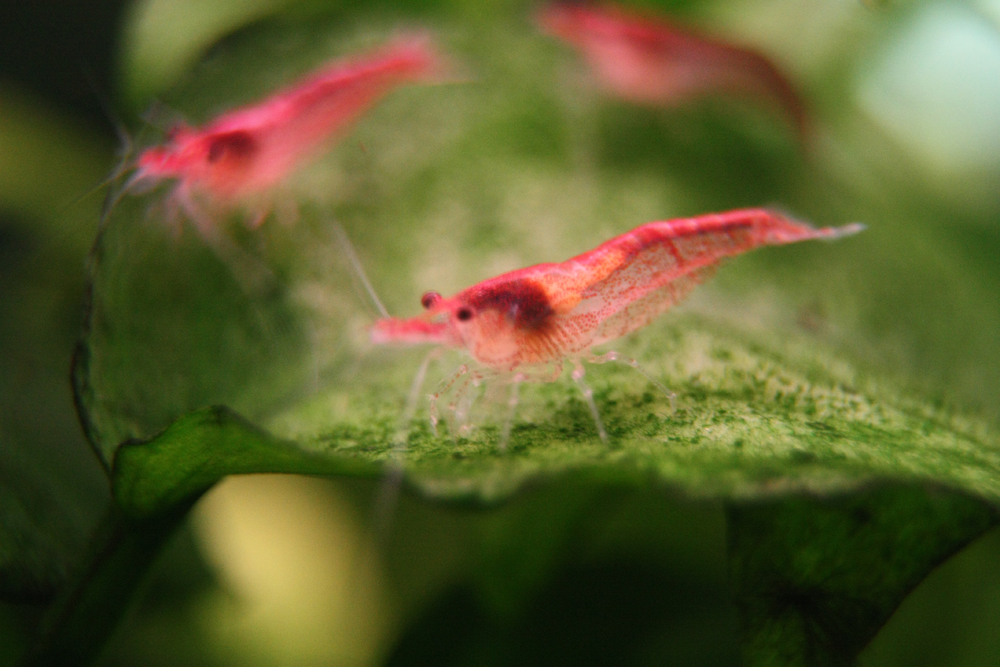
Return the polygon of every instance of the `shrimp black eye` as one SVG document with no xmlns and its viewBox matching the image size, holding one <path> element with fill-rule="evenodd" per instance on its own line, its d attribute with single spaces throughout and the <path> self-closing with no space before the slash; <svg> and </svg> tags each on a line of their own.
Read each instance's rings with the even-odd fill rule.
<svg viewBox="0 0 1000 667">
<path fill-rule="evenodd" d="M 468 321 L 472 319 L 473 313 L 471 309 L 467 307 L 460 307 L 456 312 L 456 316 L 459 321 Z"/>
<path fill-rule="evenodd" d="M 421 302 L 422 306 L 426 309 L 430 308 L 441 299 L 441 295 L 436 292 L 431 291 L 424 294 L 421 298 Z"/>
</svg>

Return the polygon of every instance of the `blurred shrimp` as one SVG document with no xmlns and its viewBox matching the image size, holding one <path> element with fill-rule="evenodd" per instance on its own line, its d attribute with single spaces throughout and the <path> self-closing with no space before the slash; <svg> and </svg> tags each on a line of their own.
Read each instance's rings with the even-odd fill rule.
<svg viewBox="0 0 1000 667">
<path fill-rule="evenodd" d="M 178 123 L 168 132 L 165 143 L 145 149 L 133 163 L 134 171 L 120 191 L 108 195 L 104 218 L 122 195 L 149 190 L 164 181 L 175 181 L 163 204 L 165 219 L 179 229 L 179 223 L 186 217 L 206 243 L 225 262 L 246 291 L 253 293 L 274 286 L 275 276 L 264 263 L 230 239 L 221 226 L 232 210 L 243 209 L 248 226 L 257 228 L 274 208 L 282 219 L 292 220 L 299 214 L 294 202 L 275 198 L 276 192 L 291 174 L 319 154 L 358 117 L 395 88 L 410 82 L 434 82 L 444 79 L 446 67 L 426 34 L 412 34 L 400 37 L 377 50 L 330 63 L 258 103 L 231 110 L 198 128 Z M 330 218 L 339 246 L 381 313 L 385 311 L 374 295 L 345 232 Z"/>
<path fill-rule="evenodd" d="M 544 31 L 569 43 L 579 50 L 602 85 L 609 91 L 631 102 L 657 106 L 673 106 L 710 95 L 740 96 L 763 101 L 780 107 L 793 123 L 803 143 L 808 139 L 808 120 L 803 101 L 791 83 L 769 59 L 755 51 L 701 35 L 657 17 L 632 14 L 611 5 L 601 6 L 567 3 L 546 4 L 537 14 L 537 22 Z"/>
<path fill-rule="evenodd" d="M 335 61 L 257 104 L 234 109 L 199 128 L 179 124 L 170 131 L 164 144 L 146 149 L 138 157 L 134 174 L 126 187 L 139 187 L 169 179 L 177 181 L 171 197 L 204 235 L 215 224 L 204 206 L 227 209 L 243 203 L 257 210 L 248 221 L 253 227 L 261 223 L 269 211 L 272 191 L 294 171 L 319 154 L 335 136 L 391 90 L 407 82 L 428 81 L 440 75 L 441 63 L 426 36 L 407 36 L 376 51 L 348 59 Z"/>
</svg>

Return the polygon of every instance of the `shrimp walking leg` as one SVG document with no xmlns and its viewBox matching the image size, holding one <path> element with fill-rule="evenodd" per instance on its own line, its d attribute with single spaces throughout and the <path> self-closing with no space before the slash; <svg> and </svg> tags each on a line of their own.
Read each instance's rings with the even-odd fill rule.
<svg viewBox="0 0 1000 667">
<path fill-rule="evenodd" d="M 420 393 L 426 380 L 426 376 L 431 363 L 441 356 L 441 348 L 431 349 L 422 361 L 411 383 L 402 417 L 395 436 L 394 441 L 402 444 L 405 449 L 405 439 L 417 409 L 420 397 Z"/>
<path fill-rule="evenodd" d="M 391 531 L 392 522 L 399 500 L 399 496 L 403 480 L 404 469 L 402 458 L 396 458 L 394 453 L 393 458 L 388 461 L 385 471 L 385 477 L 380 482 L 372 512 L 372 519 L 375 533 L 381 543 L 387 541 Z"/>
<path fill-rule="evenodd" d="M 520 384 L 528 378 L 522 374 L 518 373 L 512 379 L 510 385 L 510 395 L 508 399 L 508 408 L 499 443 L 499 448 L 501 452 L 505 452 L 507 447 L 512 426 L 513 421 L 519 401 L 519 394 Z"/>
<path fill-rule="evenodd" d="M 404 411 L 393 438 L 393 445 L 391 456 L 385 467 L 385 476 L 380 483 L 378 492 L 373 509 L 373 522 L 376 533 L 380 540 L 385 540 L 389 534 L 402 483 L 409 427 L 416 412 L 420 396 L 430 364 L 441 356 L 441 349 L 433 349 L 424 357 L 410 386 Z"/>
<path fill-rule="evenodd" d="M 429 408 L 431 429 L 434 435 L 438 436 L 437 427 L 439 420 L 439 416 L 437 406 L 437 402 L 441 396 L 448 392 L 457 380 L 465 375 L 469 372 L 469 368 L 466 364 L 462 364 L 443 384 L 443 388 L 430 396 L 430 404 Z"/>
<path fill-rule="evenodd" d="M 589 407 L 596 424 L 601 440 L 606 442 L 608 438 L 593 397 L 593 391 L 584 380 L 585 371 L 583 365 L 577 360 L 575 360 L 572 375 L 573 379 L 579 387 Z"/>
<path fill-rule="evenodd" d="M 270 269 L 265 265 L 263 261 L 247 252 L 229 238 L 225 234 L 207 212 L 196 202 L 192 193 L 183 187 L 178 187 L 173 195 L 180 208 L 188 218 L 202 239 L 228 267 L 234 277 L 246 293 L 252 295 L 264 293 L 275 289 L 278 285 L 278 280 Z"/>
<path fill-rule="evenodd" d="M 647 380 L 653 384 L 667 397 L 670 402 L 672 413 L 676 408 L 676 394 L 656 379 L 641 366 L 635 359 L 621 356 L 617 351 L 610 351 L 601 355 L 591 355 L 585 359 L 590 363 L 597 364 L 603 364 L 609 362 L 615 362 L 622 363 L 631 367 L 643 375 Z"/>
<path fill-rule="evenodd" d="M 471 429 L 469 416 L 474 405 L 479 396 L 479 387 L 484 376 L 479 371 L 470 371 L 465 379 L 458 387 L 455 392 L 455 397 L 448 407 L 453 416 L 453 427 L 452 431 L 460 437 L 464 437 Z"/>
</svg>

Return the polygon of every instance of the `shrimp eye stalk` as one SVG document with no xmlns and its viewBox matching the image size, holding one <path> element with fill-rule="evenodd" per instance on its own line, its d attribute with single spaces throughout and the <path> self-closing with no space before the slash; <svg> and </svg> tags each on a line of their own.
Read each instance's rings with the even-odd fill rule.
<svg viewBox="0 0 1000 667">
<path fill-rule="evenodd" d="M 426 309 L 431 309 L 434 305 L 440 301 L 442 297 L 439 293 L 433 291 L 429 291 L 421 297 L 421 305 Z"/>
</svg>

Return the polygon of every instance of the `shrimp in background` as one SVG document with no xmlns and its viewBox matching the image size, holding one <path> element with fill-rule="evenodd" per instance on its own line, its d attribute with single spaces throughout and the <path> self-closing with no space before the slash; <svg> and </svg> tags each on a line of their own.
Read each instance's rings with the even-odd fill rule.
<svg viewBox="0 0 1000 667">
<path fill-rule="evenodd" d="M 801 139 L 806 140 L 808 133 L 808 123 L 803 102 L 793 86 L 771 61 L 755 51 L 703 36 L 670 23 L 663 19 L 629 13 L 613 6 L 601 7 L 568 3 L 555 3 L 545 6 L 536 17 L 542 29 L 578 48 L 603 86 L 628 101 L 655 106 L 672 106 L 713 94 L 750 97 L 775 104 L 784 110 L 793 122 Z"/>
<path fill-rule="evenodd" d="M 511 419 L 517 403 L 517 385 L 524 381 L 552 381 L 558 378 L 566 361 L 573 363 L 572 378 L 578 383 L 594 417 L 600 438 L 607 439 L 591 390 L 584 382 L 583 360 L 596 364 L 619 359 L 638 369 L 636 361 L 625 359 L 614 351 L 598 356 L 591 348 L 620 338 L 646 325 L 684 298 L 695 286 L 710 276 L 721 259 L 765 245 L 778 245 L 813 239 L 833 239 L 860 232 L 862 225 L 816 229 L 765 209 L 745 209 L 690 218 L 648 223 L 560 264 L 545 263 L 507 273 L 474 285 L 447 299 L 432 291 L 421 297 L 425 313 L 409 319 L 388 318 L 377 321 L 370 332 L 373 343 L 434 344 L 466 350 L 481 368 L 472 371 L 464 364 L 431 401 L 431 423 L 437 427 L 436 400 L 464 375 L 472 376 L 460 387 L 454 408 L 461 419 L 472 406 L 463 394 L 470 380 L 475 385 L 492 376 L 512 384 Z M 500 446 L 505 446 L 510 424 L 505 425 Z"/>
<path fill-rule="evenodd" d="M 408 82 L 432 80 L 441 74 L 441 62 L 426 36 L 410 36 L 368 54 L 333 62 L 260 103 L 229 111 L 198 129 L 180 124 L 170 131 L 165 144 L 147 149 L 140 154 L 128 187 L 168 179 L 178 181 L 171 197 L 204 236 L 212 236 L 213 218 L 202 206 L 228 209 L 242 204 L 257 208 L 256 215 L 247 221 L 256 227 L 269 212 L 271 192 L 290 174 L 321 151 L 329 139 L 343 129 L 394 88 Z"/>
</svg>

